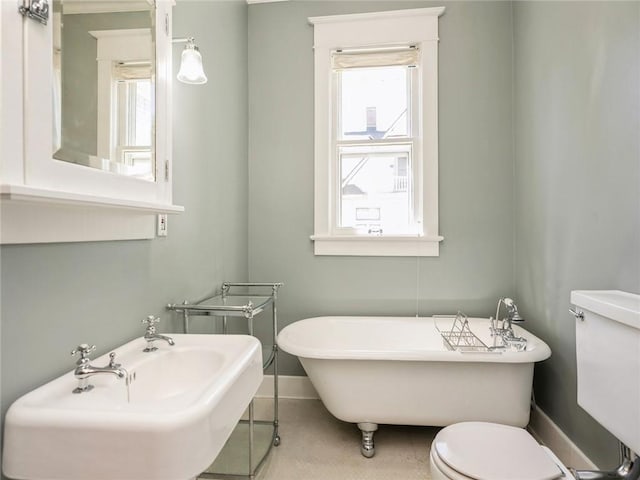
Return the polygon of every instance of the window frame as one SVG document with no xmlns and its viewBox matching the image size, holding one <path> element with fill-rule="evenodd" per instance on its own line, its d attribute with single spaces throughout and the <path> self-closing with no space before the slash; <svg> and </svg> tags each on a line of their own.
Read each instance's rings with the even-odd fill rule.
<svg viewBox="0 0 640 480">
<path fill-rule="evenodd" d="M 429 8 L 317 17 L 307 19 L 314 29 L 315 98 L 314 227 L 314 255 L 398 256 L 439 256 L 439 244 L 444 238 L 438 234 L 438 89 L 437 85 L 438 47 L 438 17 L 444 13 L 445 7 Z M 413 202 L 422 225 L 422 233 L 401 235 L 363 235 L 337 229 L 339 201 L 336 140 L 333 125 L 336 99 L 334 73 L 331 67 L 331 55 L 334 50 L 388 46 L 394 45 L 416 45 L 421 51 L 421 62 L 418 75 L 418 108 L 411 115 L 418 115 L 418 132 L 411 132 L 415 147 L 418 151 L 413 153 L 414 171 L 414 195 L 418 196 Z"/>
</svg>

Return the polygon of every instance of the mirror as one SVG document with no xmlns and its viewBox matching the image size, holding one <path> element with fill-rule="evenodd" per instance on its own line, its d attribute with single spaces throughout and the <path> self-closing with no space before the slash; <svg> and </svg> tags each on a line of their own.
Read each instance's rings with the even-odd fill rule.
<svg viewBox="0 0 640 480">
<path fill-rule="evenodd" d="M 146 1 L 129 0 L 125 1 L 99 2 L 92 0 L 53 0 L 53 158 L 115 173 L 155 182 L 154 134 L 155 130 L 155 35 L 153 6 Z"/>
</svg>

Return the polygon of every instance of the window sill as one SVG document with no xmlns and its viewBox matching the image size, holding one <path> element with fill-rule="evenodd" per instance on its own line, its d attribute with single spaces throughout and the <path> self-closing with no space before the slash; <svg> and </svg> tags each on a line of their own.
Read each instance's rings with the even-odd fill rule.
<svg viewBox="0 0 640 480">
<path fill-rule="evenodd" d="M 168 204 L 161 204 L 51 190 L 21 185 L 0 184 L 1 215 L 0 244 L 18 244 L 146 239 L 155 238 L 156 214 L 174 214 L 184 211 L 184 207 Z"/>
<path fill-rule="evenodd" d="M 313 235 L 309 238 L 314 241 L 314 255 L 350 256 L 409 256 L 414 257 L 419 256 L 432 257 L 439 256 L 439 244 L 445 238 L 441 236 L 373 236 L 369 237 L 354 236 Z"/>
</svg>

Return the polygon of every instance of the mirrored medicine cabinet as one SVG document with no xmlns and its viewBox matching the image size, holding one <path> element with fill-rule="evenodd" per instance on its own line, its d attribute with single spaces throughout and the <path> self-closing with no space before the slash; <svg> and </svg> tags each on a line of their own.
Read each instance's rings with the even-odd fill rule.
<svg viewBox="0 0 640 480">
<path fill-rule="evenodd" d="M 2 43 L 14 41 L 19 48 L 1 59 L 3 72 L 10 72 L 2 85 L 3 100 L 11 87 L 23 97 L 2 109 L 3 161 L 1 165 L 2 224 L 0 239 L 1 243 L 24 243 L 151 238 L 155 236 L 156 214 L 179 213 L 183 208 L 172 204 L 171 177 L 171 117 L 170 113 L 171 71 L 171 0 L 121 0 L 47 0 L 48 17 L 44 23 L 12 11 L 2 1 Z M 52 228 L 42 230 L 43 222 Z M 14 68 L 18 61 L 24 68 Z"/>
<path fill-rule="evenodd" d="M 155 39 L 153 7 L 146 3 L 113 6 L 112 11 L 93 12 L 90 1 L 53 0 L 52 28 L 53 108 L 52 154 L 54 159 L 75 163 L 149 181 L 155 181 L 155 152 L 153 148 L 154 115 Z"/>
</svg>

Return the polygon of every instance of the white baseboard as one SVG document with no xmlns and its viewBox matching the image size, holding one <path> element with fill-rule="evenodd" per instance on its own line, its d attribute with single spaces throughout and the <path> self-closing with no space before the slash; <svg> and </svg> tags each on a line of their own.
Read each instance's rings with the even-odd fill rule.
<svg viewBox="0 0 640 480">
<path fill-rule="evenodd" d="M 572 441 L 537 405 L 532 412 L 528 429 L 533 436 L 541 443 L 551 449 L 564 465 L 578 469 L 594 470 L 598 468 Z"/>
<path fill-rule="evenodd" d="M 289 376 L 279 375 L 278 380 L 278 386 L 279 398 L 294 399 L 319 399 L 318 394 L 307 376 Z M 265 375 L 256 395 L 257 398 L 272 398 L 274 390 L 274 379 L 273 375 Z"/>
<path fill-rule="evenodd" d="M 532 412 L 528 430 L 539 442 L 551 449 L 564 465 L 578 469 L 594 469 L 598 468 L 571 440 L 537 405 Z M 278 382 L 279 398 L 294 399 L 319 399 L 318 394 L 307 376 L 287 376 L 279 375 Z M 273 398 L 274 384 L 274 375 L 265 375 L 256 395 L 256 398 Z"/>
</svg>

